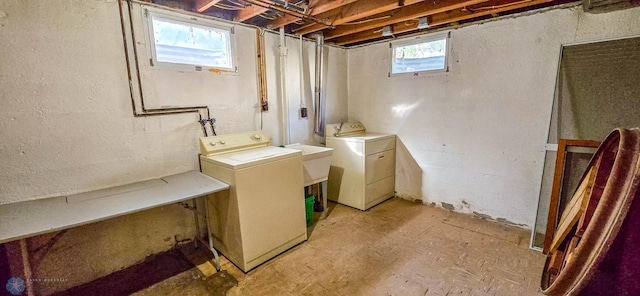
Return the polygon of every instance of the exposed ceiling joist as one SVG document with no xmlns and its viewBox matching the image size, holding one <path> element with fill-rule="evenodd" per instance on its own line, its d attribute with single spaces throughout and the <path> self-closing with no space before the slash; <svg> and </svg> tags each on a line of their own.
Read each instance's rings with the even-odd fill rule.
<svg viewBox="0 0 640 296">
<path fill-rule="evenodd" d="M 442 25 L 493 14 L 535 5 L 551 2 L 553 0 L 525 0 L 521 1 L 488 1 L 484 6 L 473 8 L 463 9 L 459 9 L 447 12 L 438 13 L 430 16 L 429 23 L 432 26 Z M 381 37 L 381 28 L 364 31 L 358 33 L 340 37 L 334 40 L 338 45 L 346 45 L 369 40 L 376 39 Z M 417 26 L 418 20 L 396 23 L 392 25 L 392 30 L 393 34 L 399 34 L 417 30 Z"/>
<path fill-rule="evenodd" d="M 446 27 L 452 28 L 464 23 L 498 17 L 502 15 L 568 3 L 576 0 L 169 0 L 143 0 L 154 2 L 168 2 L 167 6 L 199 12 L 210 16 L 247 23 L 269 29 L 286 28 L 288 32 L 308 36 L 320 32 L 329 43 L 351 46 L 384 39 L 382 32 L 385 27 L 385 36 L 392 34 L 397 37 L 405 36 L 410 32 L 426 33 L 441 30 Z M 261 14 L 263 18 L 253 18 Z M 418 29 L 418 18 L 421 22 Z"/>
<path fill-rule="evenodd" d="M 403 5 L 409 5 L 424 1 L 422 0 L 406 0 L 402 1 L 394 0 L 361 0 L 343 7 L 337 12 L 331 11 L 318 15 L 317 18 L 322 19 L 331 19 L 330 23 L 333 25 L 339 25 L 388 11 L 401 7 Z M 295 31 L 295 33 L 303 35 L 318 31 L 328 27 L 321 24 L 313 24 L 302 27 Z"/>
<path fill-rule="evenodd" d="M 339 26 L 332 30 L 326 30 L 324 36 L 327 41 L 335 38 L 389 25 L 396 23 L 414 20 L 425 16 L 432 15 L 452 10 L 459 9 L 469 6 L 489 1 L 490 0 L 443 0 L 434 2 L 428 1 L 421 2 L 410 6 L 405 6 L 387 14 L 386 18 L 382 15 L 371 16 L 372 21 L 359 24 L 347 25 Z M 374 20 L 378 18 L 380 20 Z"/>
<path fill-rule="evenodd" d="M 216 4 L 217 3 L 221 1 L 222 0 L 195 0 L 195 7 L 197 12 L 201 13 L 205 11 Z"/>
<path fill-rule="evenodd" d="M 309 15 L 316 16 L 320 14 L 352 3 L 358 0 L 317 0 L 315 1 L 311 1 L 309 5 Z M 267 28 L 273 29 L 282 27 L 300 20 L 301 19 L 290 15 L 286 15 L 275 20 L 267 25 Z"/>
<path fill-rule="evenodd" d="M 359 0 L 314 0 L 316 1 L 311 0 L 309 4 L 309 9 L 313 15 L 315 15 L 331 10 L 350 4 Z"/>
<path fill-rule="evenodd" d="M 243 22 L 249 19 L 259 15 L 269 10 L 268 8 L 259 6 L 254 4 L 250 4 L 243 9 L 238 11 L 234 17 L 233 19 L 234 21 Z"/>
<path fill-rule="evenodd" d="M 269 0 L 244 0 L 242 1 L 247 2 L 257 6 L 265 8 L 269 10 L 274 10 L 284 14 L 292 16 L 298 19 L 306 19 L 319 24 L 323 26 L 330 26 L 330 24 L 322 20 L 310 15 L 304 13 L 305 8 L 301 8 L 300 10 L 293 10 Z"/>
</svg>

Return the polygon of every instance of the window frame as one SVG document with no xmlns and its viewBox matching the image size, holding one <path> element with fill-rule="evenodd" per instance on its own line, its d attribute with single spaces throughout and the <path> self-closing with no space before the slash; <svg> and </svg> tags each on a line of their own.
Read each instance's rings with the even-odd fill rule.
<svg viewBox="0 0 640 296">
<path fill-rule="evenodd" d="M 179 13 L 164 10 L 153 7 L 143 7 L 142 11 L 144 22 L 143 26 L 148 44 L 148 50 L 150 57 L 150 66 L 154 68 L 169 69 L 186 72 L 204 72 L 227 73 L 233 74 L 238 72 L 237 55 L 235 41 L 235 26 L 207 19 Z M 229 41 L 228 50 L 231 56 L 231 67 L 220 67 L 171 62 L 158 61 L 157 57 L 153 23 L 154 17 L 166 21 L 175 22 L 179 24 L 184 24 L 209 30 L 212 29 L 229 32 Z"/>
<path fill-rule="evenodd" d="M 425 36 L 420 36 L 403 40 L 393 41 L 389 43 L 389 60 L 388 77 L 395 77 L 410 76 L 417 77 L 430 75 L 440 73 L 445 73 L 449 72 L 449 66 L 448 64 L 450 52 L 451 32 L 447 32 Z M 399 47 L 435 41 L 445 39 L 445 52 L 444 67 L 443 69 L 427 70 L 412 72 L 407 72 L 393 73 L 393 66 L 395 59 L 395 51 L 397 47 Z"/>
</svg>

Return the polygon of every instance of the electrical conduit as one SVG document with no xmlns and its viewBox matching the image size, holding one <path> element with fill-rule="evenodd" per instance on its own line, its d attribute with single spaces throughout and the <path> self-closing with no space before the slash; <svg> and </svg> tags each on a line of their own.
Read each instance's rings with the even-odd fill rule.
<svg viewBox="0 0 640 296">
<path fill-rule="evenodd" d="M 301 34 L 299 37 L 299 68 L 300 96 L 300 108 L 302 109 L 306 109 L 305 95 L 304 90 L 304 81 L 303 52 L 303 38 Z M 305 112 L 305 116 L 301 116 L 306 118 L 306 113 Z"/>
</svg>

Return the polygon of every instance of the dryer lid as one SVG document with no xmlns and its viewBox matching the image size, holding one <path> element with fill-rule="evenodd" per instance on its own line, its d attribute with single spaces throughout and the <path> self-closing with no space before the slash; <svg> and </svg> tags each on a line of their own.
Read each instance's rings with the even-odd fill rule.
<svg viewBox="0 0 640 296">
<path fill-rule="evenodd" d="M 340 137 L 358 135 L 362 135 L 366 133 L 366 127 L 362 123 L 358 122 L 345 122 L 341 123 L 336 123 L 327 125 L 326 129 L 327 137 Z"/>
</svg>

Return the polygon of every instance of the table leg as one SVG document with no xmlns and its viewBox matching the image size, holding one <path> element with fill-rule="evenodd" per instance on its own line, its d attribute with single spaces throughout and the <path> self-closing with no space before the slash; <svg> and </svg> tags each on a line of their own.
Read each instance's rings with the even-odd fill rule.
<svg viewBox="0 0 640 296">
<path fill-rule="evenodd" d="M 19 242 L 22 256 L 24 273 L 25 279 L 24 279 L 27 290 L 27 295 L 30 296 L 36 295 L 34 289 L 34 285 L 32 281 L 33 275 L 29 259 L 28 245 L 26 239 L 21 239 Z"/>
<path fill-rule="evenodd" d="M 221 271 L 220 261 L 218 253 L 213 246 L 213 244 L 211 232 L 209 228 L 209 202 L 207 199 L 210 197 L 205 197 L 205 208 L 206 214 L 205 212 L 206 228 L 208 236 L 209 248 L 212 252 L 214 254 L 215 262 L 215 267 L 217 271 Z"/>
<path fill-rule="evenodd" d="M 201 238 L 201 234 L 199 226 L 199 220 L 197 206 L 197 198 L 193 198 L 194 217 L 196 230 L 196 234 L 197 238 Z M 198 243 L 197 239 L 193 241 L 196 249 L 198 248 Z"/>
<path fill-rule="evenodd" d="M 327 200 L 327 181 L 326 180 L 321 182 L 322 192 L 321 191 L 322 196 L 323 208 L 323 212 L 321 217 L 322 219 L 326 219 L 328 213 Z"/>
</svg>

